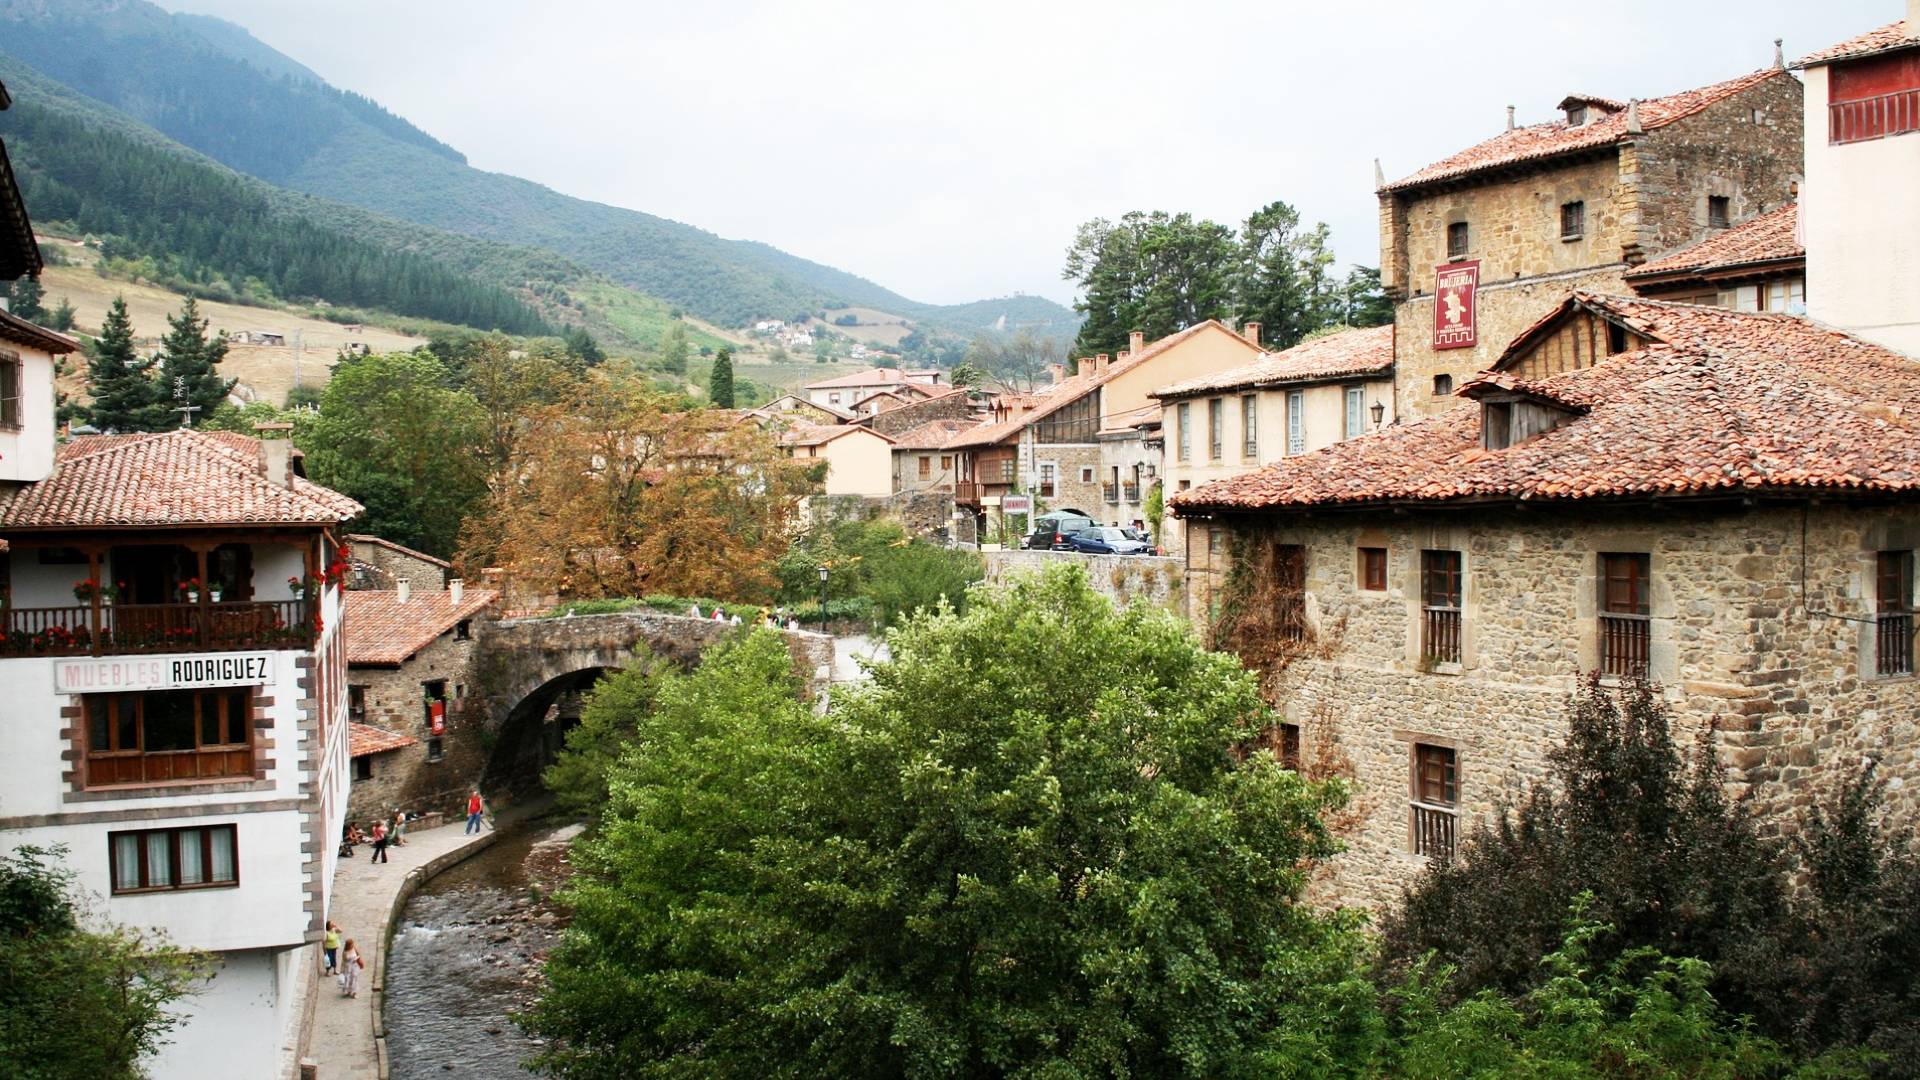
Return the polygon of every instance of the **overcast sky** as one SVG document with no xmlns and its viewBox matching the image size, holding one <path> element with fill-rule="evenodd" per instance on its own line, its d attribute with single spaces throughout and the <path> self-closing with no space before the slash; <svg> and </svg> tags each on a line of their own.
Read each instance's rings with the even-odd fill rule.
<svg viewBox="0 0 1920 1080">
<path fill-rule="evenodd" d="M 520 175 L 567 193 L 666 216 L 733 238 L 756 239 L 869 278 L 919 301 L 959 302 L 1018 291 L 1071 300 L 1058 269 L 1078 222 L 1137 209 L 1185 210 L 1232 225 L 1273 199 L 1330 225 L 1341 264 L 1378 262 L 1372 159 L 1379 157 L 1390 180 L 1501 130 L 1507 103 L 1527 122 L 1545 120 L 1567 92 L 1647 98 L 1768 66 L 1779 36 L 1789 59 L 1900 17 L 1904 0 L 1750 0 L 1743 4 L 1648 0 L 1583 5 L 1457 0 L 1451 3 L 1032 0 L 653 3 L 623 0 L 160 0 L 168 8 L 225 16 L 341 87 L 365 93 L 466 153 L 476 167 Z"/>
</svg>

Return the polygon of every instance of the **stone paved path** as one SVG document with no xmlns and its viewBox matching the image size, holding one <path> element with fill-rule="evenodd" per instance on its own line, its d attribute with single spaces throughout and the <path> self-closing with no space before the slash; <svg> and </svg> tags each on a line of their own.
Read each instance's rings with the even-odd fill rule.
<svg viewBox="0 0 1920 1080">
<path fill-rule="evenodd" d="M 340 926 L 344 938 L 353 938 L 367 965 L 361 976 L 358 998 L 343 998 L 334 979 L 323 976 L 318 989 L 312 1039 L 306 1055 L 318 1064 L 318 1080 L 379 1080 L 373 1021 L 379 998 L 371 989 L 386 936 L 385 922 L 407 872 L 439 856 L 483 841 L 494 833 L 490 828 L 475 836 L 464 833 L 464 819 L 434 829 L 408 833 L 405 846 L 389 849 L 389 863 L 370 863 L 371 844 L 358 847 L 353 858 L 339 861 L 334 884 L 331 919 Z"/>
</svg>

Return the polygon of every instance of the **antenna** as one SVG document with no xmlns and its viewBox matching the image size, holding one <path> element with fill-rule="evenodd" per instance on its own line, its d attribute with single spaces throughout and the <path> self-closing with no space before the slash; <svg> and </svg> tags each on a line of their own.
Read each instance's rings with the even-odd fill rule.
<svg viewBox="0 0 1920 1080">
<path fill-rule="evenodd" d="M 294 335 L 293 387 L 298 389 L 301 385 L 300 369 L 303 352 L 303 329 L 296 328 Z"/>
</svg>

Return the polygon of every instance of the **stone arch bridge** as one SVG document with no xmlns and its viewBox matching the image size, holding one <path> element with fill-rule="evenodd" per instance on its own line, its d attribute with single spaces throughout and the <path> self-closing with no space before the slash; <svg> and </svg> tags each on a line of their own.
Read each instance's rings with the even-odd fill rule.
<svg viewBox="0 0 1920 1080">
<path fill-rule="evenodd" d="M 605 674 L 629 667 L 642 651 L 687 670 L 695 666 L 706 647 L 747 627 L 650 611 L 635 611 L 596 615 L 503 620 L 479 625 L 459 721 L 480 738 L 460 740 L 478 751 L 466 765 L 467 774 L 483 776 L 488 787 L 512 786 L 536 773 L 558 748 L 559 726 L 548 721 L 553 706 L 571 700 Z M 832 678 L 835 656 L 834 638 L 821 633 L 782 630 L 796 673 L 812 696 L 823 692 Z"/>
</svg>

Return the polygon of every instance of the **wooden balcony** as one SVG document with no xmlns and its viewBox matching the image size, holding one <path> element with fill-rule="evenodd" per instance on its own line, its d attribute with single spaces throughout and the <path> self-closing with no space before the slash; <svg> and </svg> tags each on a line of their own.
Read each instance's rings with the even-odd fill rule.
<svg viewBox="0 0 1920 1080">
<path fill-rule="evenodd" d="M 1876 616 L 1876 671 L 1879 676 L 1911 675 L 1914 670 L 1914 624 L 1912 612 L 1882 612 Z"/>
<path fill-rule="evenodd" d="M 1866 141 L 1920 131 L 1920 89 L 1906 89 L 1856 100 L 1830 103 L 1829 108 L 1829 143 L 1838 144 Z"/>
<path fill-rule="evenodd" d="M 86 605 L 52 608 L 11 608 L 0 610 L 0 656 L 60 656 L 310 648 L 316 636 L 306 600 L 190 603 Z"/>
<path fill-rule="evenodd" d="M 1457 807 L 1413 801 L 1411 805 L 1414 854 L 1428 857 L 1451 858 L 1455 848 Z"/>
<path fill-rule="evenodd" d="M 981 493 L 982 485 L 976 481 L 970 480 L 955 480 L 955 500 L 957 504 L 975 507 L 981 506 Z"/>
<path fill-rule="evenodd" d="M 1645 615 L 1627 614 L 1602 614 L 1599 618 L 1600 640 L 1600 668 L 1602 674 L 1643 679 L 1648 676 L 1650 653 L 1650 621 Z"/>
<path fill-rule="evenodd" d="M 1461 612 L 1458 608 L 1429 606 L 1424 609 L 1422 645 L 1422 656 L 1429 661 L 1436 663 L 1459 663 L 1461 659 Z"/>
</svg>

